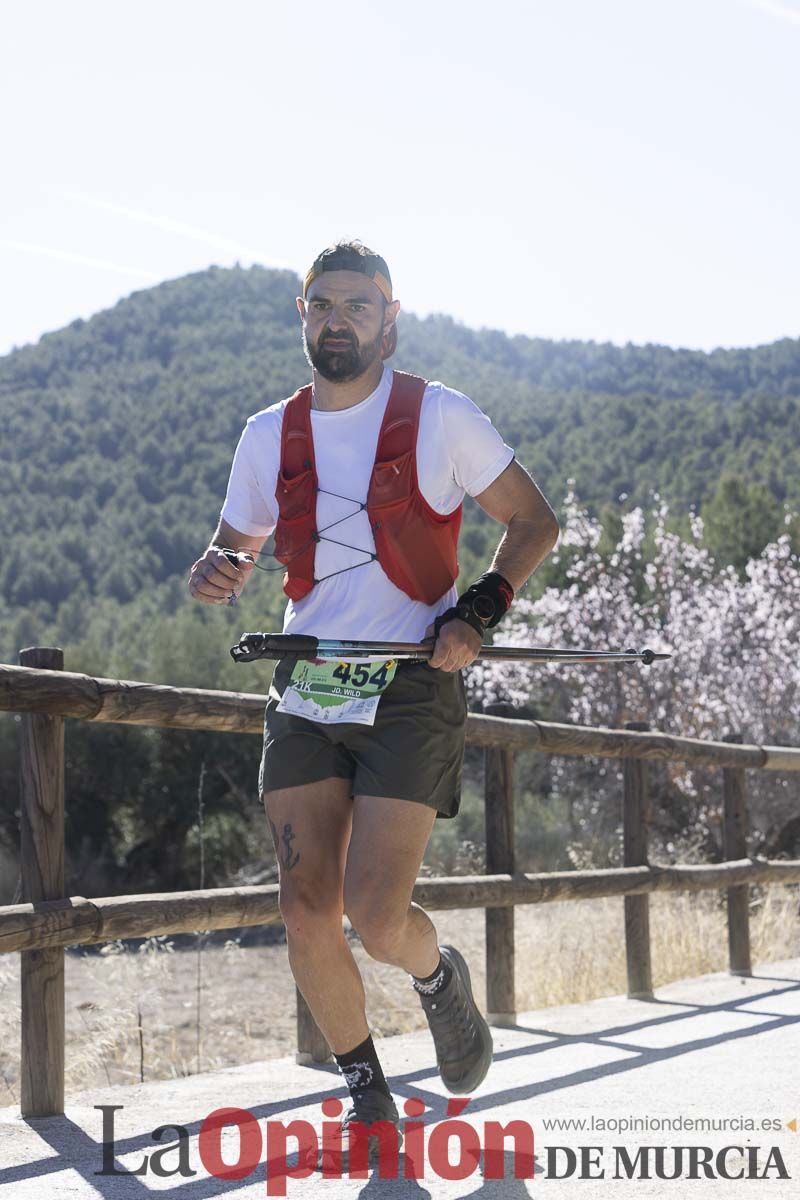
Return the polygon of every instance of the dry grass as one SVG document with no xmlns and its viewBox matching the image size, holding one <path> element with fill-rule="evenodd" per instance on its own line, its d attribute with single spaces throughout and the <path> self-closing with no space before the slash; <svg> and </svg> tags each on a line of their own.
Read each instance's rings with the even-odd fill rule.
<svg viewBox="0 0 800 1200">
<path fill-rule="evenodd" d="M 97 955 L 67 955 L 67 1090 L 147 1079 L 169 1078 L 290 1053 L 294 1047 L 294 991 L 284 946 L 242 948 L 236 941 L 204 947 L 201 957 L 201 1049 L 197 1045 L 197 954 L 191 950 L 175 951 L 167 938 L 153 938 L 134 951 L 114 942 Z M 622 904 L 617 898 L 590 903 L 549 904 L 517 909 L 517 987 L 520 1012 L 626 991 Z M 651 900 L 652 955 L 656 985 L 725 968 L 727 949 L 724 903 L 716 893 L 653 896 Z M 424 1027 L 424 1020 L 404 974 L 371 961 L 356 943 L 354 950 L 365 979 L 371 1025 L 376 1034 L 385 1036 Z M 754 962 L 785 959 L 798 955 L 798 891 L 793 888 L 754 889 L 751 931 Z M 19 955 L 0 956 L 0 1105 L 19 1102 Z M 483 912 L 471 910 L 434 914 L 441 941 L 457 944 L 469 960 L 478 997 L 485 994 Z"/>
</svg>

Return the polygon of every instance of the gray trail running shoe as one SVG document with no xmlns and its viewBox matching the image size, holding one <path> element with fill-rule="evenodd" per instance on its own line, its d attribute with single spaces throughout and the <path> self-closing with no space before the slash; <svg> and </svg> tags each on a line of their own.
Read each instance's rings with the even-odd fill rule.
<svg viewBox="0 0 800 1200">
<path fill-rule="evenodd" d="M 468 967 L 459 952 L 450 946 L 441 946 L 440 951 L 442 957 L 452 968 L 452 978 L 444 991 L 432 997 L 420 992 L 420 998 L 435 1044 L 439 1073 L 447 1089 L 453 1094 L 467 1094 L 477 1088 L 485 1077 L 492 1062 L 493 1043 L 491 1033 L 473 998 Z"/>
<path fill-rule="evenodd" d="M 384 1162 L 390 1173 L 395 1156 L 395 1144 L 397 1157 L 403 1142 L 403 1135 L 398 1111 L 392 1099 L 381 1090 L 368 1088 L 353 1094 L 351 1104 L 340 1121 L 341 1153 L 330 1150 L 326 1147 L 321 1148 L 318 1161 L 318 1170 L 325 1168 L 345 1175 L 351 1168 L 379 1166 L 382 1150 Z M 356 1149 L 351 1158 L 350 1136 L 352 1126 L 360 1123 L 364 1128 L 352 1129 L 353 1139 L 366 1136 L 367 1146 L 367 1155 Z M 388 1129 L 383 1125 L 384 1133 L 370 1133 L 370 1127 L 376 1122 L 384 1122 L 395 1129 L 396 1143 Z"/>
</svg>

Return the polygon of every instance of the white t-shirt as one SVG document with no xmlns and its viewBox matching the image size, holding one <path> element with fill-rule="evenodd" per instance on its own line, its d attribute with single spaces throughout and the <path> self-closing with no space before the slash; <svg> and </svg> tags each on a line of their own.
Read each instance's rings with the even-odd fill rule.
<svg viewBox="0 0 800 1200">
<path fill-rule="evenodd" d="M 385 366 L 379 386 L 361 403 L 340 411 L 310 411 L 318 482 L 317 529 L 333 526 L 316 546 L 315 577 L 320 581 L 302 601 L 288 601 L 283 626 L 285 633 L 307 634 L 322 638 L 419 642 L 424 637 L 427 626 L 456 600 L 454 587 L 434 605 L 414 601 L 392 583 L 379 564 L 366 556 L 376 550 L 367 512 L 357 506 L 366 501 L 382 421 L 392 385 L 393 370 Z M 475 496 L 487 488 L 512 461 L 514 454 L 491 423 L 470 399 L 438 382 L 430 382 L 423 397 L 417 443 L 418 486 L 429 505 L 442 515 L 454 511 L 466 493 Z M 280 461 L 281 428 L 286 399 L 250 417 L 236 449 L 221 518 L 246 536 L 268 536 L 277 524 L 278 508 L 275 494 Z M 263 556 L 259 563 L 283 569 L 276 559 Z"/>
</svg>

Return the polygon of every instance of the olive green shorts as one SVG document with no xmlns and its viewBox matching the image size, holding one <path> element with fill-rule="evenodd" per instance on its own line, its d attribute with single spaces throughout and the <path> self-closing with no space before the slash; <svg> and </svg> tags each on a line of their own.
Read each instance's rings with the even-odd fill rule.
<svg viewBox="0 0 800 1200">
<path fill-rule="evenodd" d="M 296 660 L 292 658 L 277 662 L 265 714 L 263 754 L 259 779 L 259 793 L 306 784 L 332 777 L 352 780 L 353 794 L 406 799 L 435 809 L 439 818 L 455 817 L 459 807 L 467 709 L 466 694 L 461 672 L 450 673 L 429 667 L 426 662 L 400 661 L 396 675 L 380 699 L 373 726 L 350 723 L 327 725 L 278 711 L 274 692 L 282 696 Z"/>
</svg>

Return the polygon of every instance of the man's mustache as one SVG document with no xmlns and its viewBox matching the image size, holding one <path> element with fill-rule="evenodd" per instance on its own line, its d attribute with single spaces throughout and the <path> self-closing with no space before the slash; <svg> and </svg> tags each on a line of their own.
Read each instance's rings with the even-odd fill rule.
<svg viewBox="0 0 800 1200">
<path fill-rule="evenodd" d="M 329 341 L 339 342 L 346 341 L 352 346 L 356 345 L 355 339 L 349 335 L 345 334 L 331 334 L 325 336 L 319 344 L 324 347 Z"/>
</svg>

